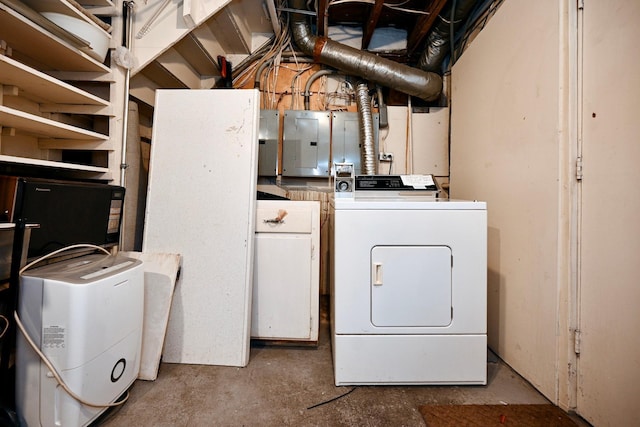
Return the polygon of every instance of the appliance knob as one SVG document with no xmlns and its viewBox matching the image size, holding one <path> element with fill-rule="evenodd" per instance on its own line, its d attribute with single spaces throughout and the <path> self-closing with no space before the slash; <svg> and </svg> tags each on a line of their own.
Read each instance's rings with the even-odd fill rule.
<svg viewBox="0 0 640 427">
<path fill-rule="evenodd" d="M 337 189 L 339 192 L 343 192 L 350 191 L 350 183 L 347 181 L 338 181 L 337 185 Z"/>
</svg>

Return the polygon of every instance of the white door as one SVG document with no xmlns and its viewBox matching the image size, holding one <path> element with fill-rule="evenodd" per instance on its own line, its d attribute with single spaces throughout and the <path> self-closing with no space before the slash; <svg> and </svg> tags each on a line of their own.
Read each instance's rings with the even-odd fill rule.
<svg viewBox="0 0 640 427">
<path fill-rule="evenodd" d="M 637 185 L 640 180 L 640 40 L 640 3 L 636 0 L 584 1 L 583 68 L 583 170 L 582 191 L 581 276 L 579 309 L 580 349 L 578 360 L 577 412 L 596 426 L 640 426 L 640 413 L 637 408 L 640 397 L 640 308 L 640 192 Z"/>
<path fill-rule="evenodd" d="M 450 325 L 452 319 L 451 278 L 451 249 L 446 246 L 374 246 L 371 253 L 371 323 L 378 327 L 433 327 Z"/>
</svg>

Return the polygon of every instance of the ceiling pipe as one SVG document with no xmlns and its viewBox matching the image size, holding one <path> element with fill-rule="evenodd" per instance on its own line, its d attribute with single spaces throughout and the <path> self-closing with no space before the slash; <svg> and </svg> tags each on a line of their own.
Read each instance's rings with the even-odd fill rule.
<svg viewBox="0 0 640 427">
<path fill-rule="evenodd" d="M 377 84 L 376 91 L 378 103 L 379 117 L 379 128 L 388 128 L 388 111 L 384 99 L 381 86 Z"/>
<path fill-rule="evenodd" d="M 333 67 L 347 74 L 360 77 L 379 84 L 428 101 L 432 101 L 438 98 L 442 90 L 442 78 L 436 73 L 428 72 L 389 60 L 366 51 L 359 50 L 331 40 L 325 37 L 319 37 L 312 34 L 305 13 L 307 0 L 288 0 L 289 8 L 298 11 L 290 13 L 290 25 L 294 40 L 298 47 L 317 62 Z"/>
<path fill-rule="evenodd" d="M 363 175 L 374 175 L 376 172 L 376 156 L 374 142 L 374 133 L 373 120 L 371 108 L 371 99 L 369 95 L 369 91 L 368 84 L 364 81 L 360 81 L 356 86 L 356 101 L 358 113 L 359 130 L 359 135 L 361 148 L 362 172 Z"/>
<path fill-rule="evenodd" d="M 426 47 L 420 56 L 417 63 L 417 67 L 424 71 L 436 73 L 442 73 L 442 65 L 447 54 L 452 54 L 449 62 L 452 66 L 454 62 L 451 46 L 452 41 L 451 39 L 470 14 L 476 4 L 476 0 L 451 0 L 443 9 L 438 17 L 437 22 L 428 33 L 426 43 Z"/>
</svg>

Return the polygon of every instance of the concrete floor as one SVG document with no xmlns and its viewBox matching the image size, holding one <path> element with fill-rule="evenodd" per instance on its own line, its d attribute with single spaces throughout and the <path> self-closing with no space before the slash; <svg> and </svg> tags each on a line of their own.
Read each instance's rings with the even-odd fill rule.
<svg viewBox="0 0 640 427">
<path fill-rule="evenodd" d="M 109 427 L 126 426 L 182 427 L 215 426 L 425 426 L 417 407 L 426 404 L 542 404 L 549 402 L 527 382 L 496 357 L 490 354 L 488 366 L 488 384 L 484 386 L 376 386 L 336 387 L 333 383 L 331 348 L 328 323 L 325 318 L 321 323 L 319 345 L 313 348 L 252 345 L 249 365 L 244 368 L 194 365 L 162 364 L 156 382 L 136 381 L 125 404 L 108 415 L 100 425 Z M 348 395 L 317 407 L 311 407 L 351 391 Z M 587 426 L 582 420 L 576 419 L 579 426 Z"/>
</svg>

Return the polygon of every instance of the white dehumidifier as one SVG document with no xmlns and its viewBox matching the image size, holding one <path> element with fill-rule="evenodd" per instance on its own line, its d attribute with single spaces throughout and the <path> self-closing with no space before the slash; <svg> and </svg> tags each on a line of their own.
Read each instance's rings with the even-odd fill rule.
<svg viewBox="0 0 640 427">
<path fill-rule="evenodd" d="M 91 254 L 25 271 L 20 277 L 19 317 L 27 332 L 72 392 L 89 404 L 112 404 L 129 389 L 139 373 L 142 336 L 144 293 L 144 275 L 141 261 L 118 255 Z M 16 408 L 22 423 L 27 426 L 85 426 L 97 418 L 107 408 L 86 405 L 71 397 L 58 382 L 45 364 L 25 339 L 22 333 L 18 331 L 16 354 Z"/>
</svg>

